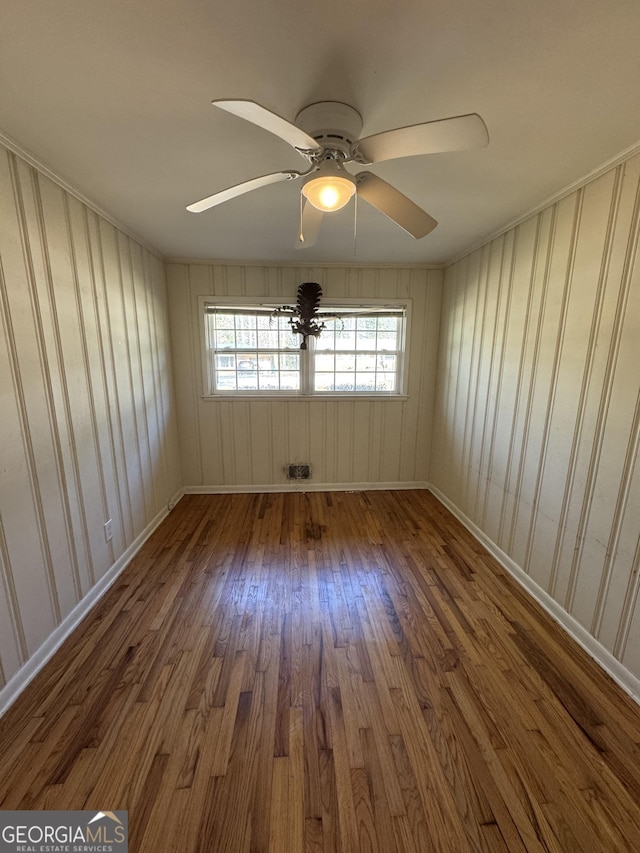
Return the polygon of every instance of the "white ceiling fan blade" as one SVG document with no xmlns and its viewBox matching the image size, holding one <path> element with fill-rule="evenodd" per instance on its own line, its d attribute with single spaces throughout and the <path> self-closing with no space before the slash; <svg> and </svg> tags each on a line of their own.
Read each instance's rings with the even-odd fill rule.
<svg viewBox="0 0 640 853">
<path fill-rule="evenodd" d="M 243 194 L 267 185 L 287 180 L 291 180 L 300 177 L 301 173 L 296 171 L 288 171 L 269 174 L 238 184 L 214 194 L 187 206 L 187 210 L 194 213 L 199 213 L 209 209 L 214 206 L 221 204 Z"/>
<path fill-rule="evenodd" d="M 352 147 L 351 152 L 353 159 L 360 163 L 367 164 L 411 156 L 479 148 L 488 146 L 489 138 L 487 128 L 482 118 L 476 113 L 386 131 L 357 141 Z"/>
<path fill-rule="evenodd" d="M 308 248 L 315 245 L 323 219 L 323 213 L 306 199 L 303 200 L 300 226 L 296 248 Z"/>
<path fill-rule="evenodd" d="M 212 102 L 213 105 L 242 118 L 268 131 L 282 139 L 299 151 L 317 153 L 321 152 L 321 147 L 316 140 L 304 131 L 293 124 L 268 110 L 255 102 L 247 100 L 217 100 Z"/>
<path fill-rule="evenodd" d="M 437 221 L 391 185 L 372 173 L 368 172 L 362 172 L 355 176 L 358 196 L 369 203 L 396 223 L 416 239 L 423 237 L 436 227 Z"/>
</svg>

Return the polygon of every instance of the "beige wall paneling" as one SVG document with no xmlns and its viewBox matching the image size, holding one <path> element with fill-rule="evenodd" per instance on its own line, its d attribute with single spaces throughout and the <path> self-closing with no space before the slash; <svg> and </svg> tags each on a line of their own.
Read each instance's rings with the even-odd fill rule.
<svg viewBox="0 0 640 853">
<path fill-rule="evenodd" d="M 528 569 L 535 581 L 553 595 L 571 558 L 559 564 L 559 537 L 565 536 L 568 515 L 572 500 L 585 491 L 580 479 L 588 473 L 586 467 L 579 458 L 580 439 L 593 434 L 593 410 L 585 405 L 588 385 L 589 353 L 594 344 L 593 330 L 598 321 L 601 302 L 603 252 L 608 241 L 609 206 L 615 193 L 614 173 L 610 173 L 579 191 L 575 232 L 566 279 L 566 308 L 558 337 L 549 422 L 545 452 L 541 465 L 539 505 L 545 511 L 538 514 L 532 535 Z M 597 583 L 598 575 L 585 567 L 585 582 Z M 581 623 L 587 627 L 593 614 L 574 613 Z M 567 545 L 571 552 L 578 543 L 569 533 Z M 560 603 L 565 604 L 564 597 L 558 589 Z M 568 610 L 574 611 L 568 601 Z"/>
<path fill-rule="evenodd" d="M 78 255 L 84 268 L 80 247 L 85 248 L 80 229 L 74 246 L 70 211 L 71 201 L 67 193 L 47 178 L 38 177 L 38 185 L 42 208 L 43 240 L 43 258 L 50 298 L 50 333 L 45 335 L 48 364 L 56 364 L 54 392 L 55 415 L 61 438 L 65 491 L 70 510 L 69 518 L 81 585 L 75 604 L 94 584 L 96 579 L 95 562 L 109 564 L 109 553 L 103 530 L 105 520 L 101 484 L 101 476 L 91 401 L 91 381 L 87 356 L 86 335 L 80 301 L 79 273 L 86 275 L 86 269 L 78 267 Z M 77 222 L 78 207 L 74 211 Z"/>
<path fill-rule="evenodd" d="M 4 262 L 0 269 L 0 294 L 2 298 L 0 313 L 3 334 L 0 338 L 0 398 L 2 402 L 2 418 L 0 422 L 0 468 L 2 472 L 0 487 L 0 660 L 3 682 L 9 679 L 28 657 L 28 649 L 20 609 L 19 594 L 13 574 L 12 559 L 4 528 L 6 519 L 9 524 L 12 519 L 20 518 L 20 501 L 24 499 L 22 489 L 14 493 L 13 489 L 23 483 L 26 474 L 24 454 L 20 452 L 22 437 L 20 427 L 19 409 L 14 398 L 15 384 L 11 369 L 13 365 L 7 345 L 6 288 L 4 277 Z M 16 562 L 20 553 L 20 542 L 11 551 L 17 551 Z M 0 188 L 2 185 L 2 171 L 0 167 Z M 34 543 L 29 541 L 27 548 L 31 549 Z M 27 514 L 26 521 L 32 517 Z"/>
<path fill-rule="evenodd" d="M 60 621 L 62 609 L 60 599 L 72 606 L 78 595 L 69 535 L 54 535 L 56 517 L 63 512 L 61 489 L 58 481 L 59 447 L 50 416 L 53 408 L 51 378 L 43 349 L 40 309 L 35 281 L 36 267 L 26 235 L 24 205 L 15 156 L 3 150 L 0 165 L 0 201 L 3 226 L 0 230 L 0 243 L 3 331 L 5 346 L 2 419 L 0 507 L 6 556 L 4 569 L 14 590 L 27 656 L 34 651 Z M 64 561 L 56 578 L 56 554 Z M 13 675 L 7 666 L 6 677 Z"/>
<path fill-rule="evenodd" d="M 313 468 L 313 485 L 394 482 L 426 482 L 428 477 L 442 273 L 437 270 L 354 267 L 271 267 L 168 263 L 168 279 L 184 477 L 187 486 L 236 488 L 242 486 L 287 486 L 283 467 L 290 462 L 309 462 Z M 408 400 L 203 400 L 201 344 L 202 338 L 198 308 L 199 296 L 271 298 L 280 304 L 294 304 L 298 285 L 306 280 L 322 283 L 325 299 L 411 299 L 412 330 L 409 339 Z"/>
<path fill-rule="evenodd" d="M 136 530 L 143 525 L 152 502 L 149 487 L 147 472 L 150 460 L 146 425 L 144 395 L 142 383 L 134 281 L 130 245 L 127 236 L 118 231 L 117 236 L 117 250 L 120 275 L 120 305 L 113 312 L 120 311 L 120 327 L 122 335 L 122 351 L 119 358 L 120 368 L 118 372 L 121 396 L 126 414 L 126 452 L 127 466 L 131 468 L 130 490 Z"/>
<path fill-rule="evenodd" d="M 2 402 L 0 461 L 0 687 L 7 686 L 1 704 L 23 685 L 22 666 L 31 673 L 46 657 L 48 647 L 64 636 L 66 616 L 77 619 L 84 600 L 95 600 L 95 585 L 157 520 L 181 485 L 168 336 L 166 282 L 162 262 L 64 189 L 4 147 L 0 151 L 0 390 Z M 103 523 L 113 520 L 113 541 L 106 542 Z"/>
<path fill-rule="evenodd" d="M 520 448 L 519 475 L 519 492 L 510 532 L 511 550 L 519 565 L 526 569 L 529 565 L 536 523 L 555 525 L 553 510 L 539 503 L 547 447 L 549 442 L 551 418 L 555 396 L 555 381 L 568 301 L 567 297 L 573 240 L 581 196 L 568 199 L 539 215 L 540 229 L 536 266 L 542 280 L 536 318 L 530 324 L 536 339 L 531 350 L 530 381 L 524 416 L 523 441 Z"/>
<path fill-rule="evenodd" d="M 637 458 L 640 441 L 640 306 L 638 258 L 640 159 L 637 154 L 450 267 L 445 274 L 431 481 L 495 546 L 635 675 L 640 674 L 638 595 L 640 488 Z"/>
</svg>

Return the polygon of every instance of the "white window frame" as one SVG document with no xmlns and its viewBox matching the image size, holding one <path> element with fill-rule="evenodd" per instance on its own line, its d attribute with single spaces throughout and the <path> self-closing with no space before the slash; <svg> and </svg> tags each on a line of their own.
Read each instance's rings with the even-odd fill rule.
<svg viewBox="0 0 640 853">
<path fill-rule="evenodd" d="M 405 312 L 400 330 L 401 345 L 398 351 L 397 388 L 392 392 L 368 391 L 312 391 L 313 353 L 322 351 L 315 350 L 315 338 L 308 338 L 308 349 L 300 351 L 301 359 L 300 373 L 301 383 L 300 391 L 282 390 L 214 390 L 214 379 L 210 375 L 210 344 L 206 327 L 207 307 L 213 306 L 228 310 L 235 308 L 246 311 L 253 308 L 271 311 L 284 305 L 295 305 L 295 299 L 259 299 L 247 297 L 223 298 L 212 296 L 199 296 L 198 301 L 198 322 L 200 330 L 200 343 L 202 374 L 202 398 L 206 400 L 267 400 L 271 399 L 298 400 L 353 400 L 357 399 L 388 400 L 401 400 L 407 397 L 409 339 L 411 323 L 411 299 L 386 300 L 375 298 L 365 300 L 344 298 L 324 298 L 320 306 L 320 313 L 329 313 L 334 310 L 338 313 L 364 312 L 383 313 L 385 309 Z M 289 317 L 283 313 L 281 317 Z"/>
</svg>

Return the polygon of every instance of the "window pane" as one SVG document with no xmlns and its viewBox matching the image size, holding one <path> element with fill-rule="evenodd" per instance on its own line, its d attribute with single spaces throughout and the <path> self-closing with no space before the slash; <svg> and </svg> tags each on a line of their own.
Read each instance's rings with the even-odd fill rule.
<svg viewBox="0 0 640 853">
<path fill-rule="evenodd" d="M 396 377 L 395 373 L 377 373 L 376 378 L 376 391 L 395 392 L 396 388 Z"/>
<path fill-rule="evenodd" d="M 370 318 L 360 317 L 356 319 L 356 325 L 358 331 L 375 331 L 377 326 L 377 318 Z"/>
<path fill-rule="evenodd" d="M 236 364 L 236 358 L 235 354 L 219 354 L 215 356 L 215 364 L 216 370 L 228 370 L 232 369 L 235 370 Z"/>
<path fill-rule="evenodd" d="M 399 319 L 395 317 L 378 317 L 378 323 L 377 327 L 379 332 L 384 331 L 397 332 L 399 327 Z"/>
<path fill-rule="evenodd" d="M 330 391 L 334 390 L 334 373 L 315 373 L 315 389 L 318 391 Z"/>
<path fill-rule="evenodd" d="M 214 341 L 216 349 L 233 348 L 235 347 L 235 331 L 231 329 L 217 329 L 215 333 L 215 337 Z"/>
<path fill-rule="evenodd" d="M 397 350 L 397 336 L 395 332 L 379 332 L 377 338 L 377 350 Z"/>
<path fill-rule="evenodd" d="M 257 347 L 257 336 L 255 330 L 240 328 L 236 332 L 236 346 L 239 348 Z"/>
<path fill-rule="evenodd" d="M 281 353 L 279 356 L 279 360 L 280 370 L 297 371 L 300 369 L 300 357 L 299 353 Z"/>
<path fill-rule="evenodd" d="M 215 328 L 219 330 L 222 329 L 235 329 L 235 324 L 233 315 L 225 314 L 218 314 L 216 315 L 209 315 L 212 317 L 215 324 Z"/>
<path fill-rule="evenodd" d="M 256 371 L 250 371 L 244 372 L 238 371 L 237 378 L 238 390 L 258 390 L 258 376 Z"/>
<path fill-rule="evenodd" d="M 287 328 L 279 331 L 279 347 L 282 349 L 291 349 L 295 350 L 300 348 L 301 339 L 299 335 L 294 334 L 288 326 Z"/>
<path fill-rule="evenodd" d="M 237 367 L 238 371 L 255 371 L 257 364 L 257 354 L 253 353 L 243 353 L 237 355 Z"/>
<path fill-rule="evenodd" d="M 336 349 L 347 350 L 351 350 L 355 349 L 355 344 L 356 338 L 354 330 L 345 329 L 336 333 L 335 344 Z"/>
<path fill-rule="evenodd" d="M 355 377 L 353 373 L 336 373 L 335 377 L 334 390 L 338 392 L 352 392 L 356 390 L 355 385 Z"/>
<path fill-rule="evenodd" d="M 341 371 L 355 371 L 356 356 L 352 353 L 343 353 L 341 352 L 336 354 L 336 370 Z"/>
<path fill-rule="evenodd" d="M 397 372 L 397 357 L 394 355 L 384 353 L 377 356 L 377 371 L 389 371 Z"/>
<path fill-rule="evenodd" d="M 356 391 L 371 391 L 375 390 L 375 374 L 370 374 L 356 373 Z"/>
<path fill-rule="evenodd" d="M 318 354 L 315 359 L 315 369 L 320 372 L 327 371 L 334 371 L 334 357 L 333 352 L 329 354 Z"/>
<path fill-rule="evenodd" d="M 258 330 L 258 346 L 262 348 L 269 348 L 278 349 L 278 330 Z"/>
<path fill-rule="evenodd" d="M 237 390 L 236 377 L 235 371 L 218 371 L 216 374 L 216 390 Z"/>
<path fill-rule="evenodd" d="M 375 371 L 376 367 L 376 355 L 370 354 L 358 354 L 356 360 L 356 369 L 359 371 Z"/>
<path fill-rule="evenodd" d="M 375 350 L 375 346 L 376 336 L 375 332 L 365 331 L 358 330 L 356 338 L 356 348 L 359 350 Z"/>
<path fill-rule="evenodd" d="M 300 391 L 300 377 L 299 373 L 289 372 L 282 372 L 280 375 L 280 386 L 281 390 L 287 390 Z"/>
<path fill-rule="evenodd" d="M 279 376 L 278 371 L 266 371 L 260 370 L 258 376 L 260 390 L 279 390 Z"/>
</svg>

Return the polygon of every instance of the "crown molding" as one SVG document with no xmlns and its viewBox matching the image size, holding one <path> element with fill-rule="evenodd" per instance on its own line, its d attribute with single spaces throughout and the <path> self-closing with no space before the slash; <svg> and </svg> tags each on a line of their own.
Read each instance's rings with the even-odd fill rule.
<svg viewBox="0 0 640 853">
<path fill-rule="evenodd" d="M 32 167 L 42 174 L 95 213 L 140 245 L 163 262 L 165 258 L 158 250 L 132 231 L 72 185 L 14 140 L 0 131 L 0 143 L 8 150 L 19 157 Z"/>
<path fill-rule="evenodd" d="M 628 160 L 640 153 L 640 140 L 565 187 L 489 235 L 441 265 L 441 269 L 446 269 L 484 246 L 577 191 Z"/>
<path fill-rule="evenodd" d="M 307 269 L 341 268 L 384 269 L 417 270 L 444 270 L 446 265 L 442 263 L 438 264 L 404 264 L 396 262 L 383 263 L 365 262 L 304 262 L 266 261 L 254 260 L 248 261 L 220 259 L 211 259 L 176 257 L 163 257 L 165 264 L 219 266 L 253 268 L 284 268 Z"/>
</svg>

